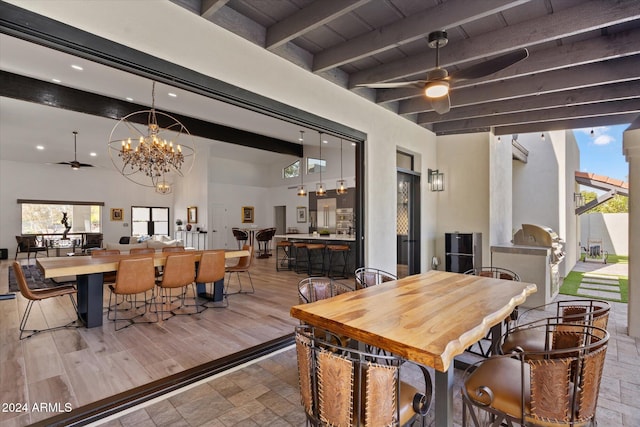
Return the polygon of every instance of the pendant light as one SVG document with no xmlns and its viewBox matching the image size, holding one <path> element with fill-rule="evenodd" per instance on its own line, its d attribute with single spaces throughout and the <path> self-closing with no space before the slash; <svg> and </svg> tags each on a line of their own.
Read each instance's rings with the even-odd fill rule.
<svg viewBox="0 0 640 427">
<path fill-rule="evenodd" d="M 326 195 L 326 189 L 324 184 L 322 181 L 322 133 L 319 133 L 319 162 L 318 162 L 320 178 L 319 182 L 316 185 L 316 196 L 317 196 L 321 197 Z"/>
<path fill-rule="evenodd" d="M 347 193 L 347 189 L 346 180 L 343 179 L 343 142 L 341 138 L 340 140 L 340 178 L 341 179 L 336 182 L 336 193 L 340 195 L 343 195 Z"/>
<path fill-rule="evenodd" d="M 304 164 L 304 158 L 303 156 L 300 160 L 299 165 L 299 171 L 298 171 L 301 178 L 301 182 L 297 190 L 297 195 L 303 197 L 307 196 L 306 195 L 306 191 L 303 183 L 304 167 L 303 162 Z M 304 142 L 304 131 L 300 130 L 300 136 L 299 140 L 302 145 Z"/>
</svg>

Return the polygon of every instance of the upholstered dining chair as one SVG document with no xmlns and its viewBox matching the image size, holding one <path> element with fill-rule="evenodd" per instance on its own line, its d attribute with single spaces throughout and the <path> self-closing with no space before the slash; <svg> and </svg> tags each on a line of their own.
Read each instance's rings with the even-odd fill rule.
<svg viewBox="0 0 640 427">
<path fill-rule="evenodd" d="M 121 253 L 119 249 L 95 249 L 91 251 L 91 257 L 97 257 L 117 255 Z M 103 283 L 111 283 L 115 282 L 116 278 L 116 272 L 114 271 L 112 272 L 107 272 L 103 273 Z"/>
<path fill-rule="evenodd" d="M 162 252 L 185 252 L 185 250 L 186 250 L 184 246 L 168 246 L 162 248 Z"/>
<path fill-rule="evenodd" d="M 215 294 L 215 282 L 225 279 L 225 253 L 223 250 L 203 251 L 199 262 L 197 274 L 195 280 L 196 284 L 211 284 L 211 290 L 210 294 Z M 222 307 L 226 307 L 229 305 L 227 295 L 225 294 L 223 288 L 223 303 Z M 206 302 L 204 306 L 209 307 Z"/>
<path fill-rule="evenodd" d="M 319 336 L 313 328 L 306 326 L 296 327 L 296 351 L 298 366 L 301 400 L 308 422 L 312 425 L 379 426 L 401 426 L 412 425 L 418 420 L 423 427 L 431 404 L 432 382 L 429 373 L 425 367 L 415 364 L 400 357 L 391 355 L 370 354 L 364 351 L 340 346 L 324 339 L 324 330 Z M 416 386 L 402 379 L 401 372 L 411 369 L 420 372 L 414 374 Z"/>
<path fill-rule="evenodd" d="M 161 281 L 157 283 L 161 291 L 160 300 L 161 310 L 161 319 L 166 320 L 163 313 L 168 312 L 172 315 L 189 315 L 199 313 L 204 311 L 205 307 L 200 306 L 194 301 L 194 304 L 186 304 L 185 301 L 187 297 L 187 287 L 194 285 L 195 275 L 195 257 L 193 253 L 186 252 L 182 253 L 172 253 L 167 256 Z M 172 289 L 180 289 L 182 291 L 178 297 L 180 304 L 176 309 L 172 307 L 173 300 Z M 194 307 L 193 311 L 178 311 L 186 307 Z M 197 295 L 194 288 L 193 290 L 194 300 L 197 299 Z M 164 310 L 167 305 L 170 310 Z"/>
<path fill-rule="evenodd" d="M 140 258 L 121 259 L 119 262 L 115 283 L 109 286 L 110 291 L 107 318 L 113 321 L 115 330 L 121 330 L 135 323 L 154 323 L 158 322 L 158 314 L 156 310 L 155 315 L 155 320 L 146 320 L 148 321 L 137 320 L 146 315 L 148 311 L 148 306 L 154 301 L 155 275 L 155 270 L 153 257 L 148 256 Z M 138 307 L 138 295 L 143 294 L 143 303 Z M 118 313 L 129 313 L 129 316 L 118 318 Z M 124 326 L 118 327 L 118 322 L 127 322 Z M 146 298 L 150 290 L 151 298 Z M 145 309 L 141 312 L 137 311 L 142 307 Z M 123 300 L 118 302 L 119 295 Z M 113 306 L 112 299 L 115 295 Z M 124 303 L 128 306 L 123 307 Z"/>
<path fill-rule="evenodd" d="M 156 252 L 157 251 L 153 248 L 133 248 L 129 250 L 129 253 L 133 255 L 150 254 L 155 254 Z"/>
<path fill-rule="evenodd" d="M 225 272 L 228 273 L 228 276 L 225 293 L 228 295 L 242 293 L 254 293 L 255 289 L 252 280 L 250 270 L 253 258 L 253 247 L 245 244 L 242 249 L 242 250 L 250 252 L 248 256 L 240 257 L 236 264 L 225 268 Z M 242 284 L 240 277 L 240 273 L 246 273 L 248 277 L 251 288 L 251 291 L 243 291 Z M 239 290 L 230 294 L 229 290 L 233 273 L 236 275 L 239 286 Z"/>
<path fill-rule="evenodd" d="M 356 289 L 366 288 L 372 286 L 389 281 L 398 280 L 397 276 L 391 273 L 376 268 L 366 267 L 363 267 L 356 269 L 355 274 Z"/>
<path fill-rule="evenodd" d="M 591 326 L 555 323 L 534 326 L 544 335 L 552 336 L 553 346 L 548 346 L 540 351 L 516 351 L 510 354 L 494 356 L 472 365 L 464 372 L 462 390 L 463 412 L 462 425 L 484 426 L 488 425 L 555 426 L 594 426 L 599 390 L 609 337 L 607 330 Z"/>
<path fill-rule="evenodd" d="M 245 245 L 249 238 L 249 234 L 245 231 L 238 228 L 232 228 L 232 232 L 234 236 L 237 241 L 239 250 L 242 249 L 242 246 Z"/>
<path fill-rule="evenodd" d="M 77 305 L 73 297 L 77 292 L 75 286 L 58 286 L 53 288 L 37 289 L 31 290 L 28 285 L 22 268 L 19 262 L 14 261 L 12 267 L 21 294 L 28 302 L 20 322 L 19 329 L 20 332 L 19 337 L 20 340 L 30 337 L 38 333 L 57 329 L 80 326 Z M 41 329 L 27 329 L 27 323 L 32 309 L 35 302 L 39 302 L 43 300 L 61 296 L 69 296 L 76 316 L 74 320 L 65 324 Z M 44 323 L 48 324 L 45 318 Z"/>
</svg>

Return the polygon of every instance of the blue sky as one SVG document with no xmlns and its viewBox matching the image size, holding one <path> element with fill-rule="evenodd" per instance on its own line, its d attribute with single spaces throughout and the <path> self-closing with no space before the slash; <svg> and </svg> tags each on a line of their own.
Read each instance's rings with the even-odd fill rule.
<svg viewBox="0 0 640 427">
<path fill-rule="evenodd" d="M 624 130 L 628 128 L 629 124 L 621 125 L 580 129 L 573 129 L 580 151 L 580 167 L 581 171 L 603 175 L 613 178 L 628 181 L 628 165 L 622 153 L 622 137 Z"/>
</svg>

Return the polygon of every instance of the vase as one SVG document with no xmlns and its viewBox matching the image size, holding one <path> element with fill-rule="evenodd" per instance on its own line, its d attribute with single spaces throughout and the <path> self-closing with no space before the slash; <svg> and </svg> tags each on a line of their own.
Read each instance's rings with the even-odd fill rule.
<svg viewBox="0 0 640 427">
<path fill-rule="evenodd" d="M 187 224 L 186 226 L 186 230 L 189 231 L 191 231 L 192 227 L 192 226 L 191 224 Z"/>
</svg>

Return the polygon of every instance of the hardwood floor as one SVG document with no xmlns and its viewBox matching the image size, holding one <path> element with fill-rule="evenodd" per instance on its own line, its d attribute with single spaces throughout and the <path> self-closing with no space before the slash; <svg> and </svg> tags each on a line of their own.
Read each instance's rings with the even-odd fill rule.
<svg viewBox="0 0 640 427">
<path fill-rule="evenodd" d="M 99 328 L 64 329 L 38 334 L 26 340 L 18 340 L 19 322 L 27 301 L 18 294 L 16 299 L 0 301 L 0 402 L 26 405 L 27 411 L 19 412 L 14 409 L 0 413 L 0 426 L 21 426 L 54 416 L 67 407 L 75 408 L 104 398 L 291 333 L 297 321 L 289 316 L 289 307 L 297 303 L 297 282 L 306 276 L 287 271 L 276 272 L 274 256 L 267 259 L 254 259 L 251 272 L 256 290 L 254 294 L 238 294 L 229 296 L 229 308 L 211 308 L 200 314 L 189 316 L 176 316 L 157 324 L 138 324 L 116 332 L 112 322 L 106 320 L 106 311 L 103 326 Z M 68 299 L 56 298 L 34 306 L 29 325 L 61 324 L 73 319 L 73 309 Z M 8 291 L 8 260 L 0 263 L 0 294 Z M 247 275 L 241 274 L 245 290 L 249 288 Z M 43 411 L 32 410 L 34 405 L 47 404 Z M 231 292 L 238 285 L 233 276 Z M 105 308 L 108 301 L 108 291 L 105 290 Z"/>
</svg>

